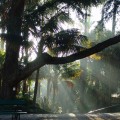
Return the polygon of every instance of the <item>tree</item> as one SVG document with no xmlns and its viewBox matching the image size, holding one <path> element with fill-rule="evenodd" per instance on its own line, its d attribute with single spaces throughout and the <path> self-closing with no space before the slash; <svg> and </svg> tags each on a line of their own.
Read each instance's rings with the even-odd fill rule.
<svg viewBox="0 0 120 120">
<path fill-rule="evenodd" d="M 115 34 L 115 30 L 117 21 L 116 17 L 117 19 L 117 15 L 119 15 L 120 5 L 120 1 L 118 0 L 107 0 L 104 5 L 103 8 L 103 13 L 102 11 L 103 18 L 103 22 L 105 22 L 109 20 L 111 17 L 112 19 L 112 30 L 114 36 Z"/>
<path fill-rule="evenodd" d="M 16 87 L 19 82 L 23 80 L 24 80 L 36 70 L 47 64 L 62 64 L 72 62 L 76 60 L 84 58 L 88 56 L 97 52 L 99 52 L 109 46 L 117 43 L 120 41 L 120 37 L 119 35 L 113 38 L 108 39 L 108 40 L 98 44 L 95 46 L 91 48 L 80 51 L 81 46 L 80 45 L 80 40 L 84 40 L 86 37 L 77 34 L 80 33 L 76 30 L 64 30 L 60 31 L 60 26 L 58 29 L 58 22 L 63 21 L 61 22 L 68 21 L 69 21 L 68 17 L 69 13 L 67 13 L 67 10 L 68 6 L 72 8 L 77 10 L 77 12 L 81 14 L 79 15 L 84 15 L 81 9 L 85 7 L 83 6 L 89 6 L 90 4 L 94 4 L 94 5 L 100 2 L 99 0 L 93 0 L 89 1 L 85 0 L 79 0 L 81 1 L 73 0 L 68 1 L 66 0 L 48 0 L 43 4 L 41 0 L 30 1 L 26 0 L 2 0 L 1 2 L 0 0 L 0 5 L 1 29 L 4 29 L 5 32 L 1 34 L 1 37 L 3 37 L 6 43 L 5 56 L 4 64 L 2 70 L 2 86 L 1 97 L 5 99 L 13 98 L 14 96 L 13 91 L 13 87 Z M 35 37 L 39 39 L 38 45 L 35 50 L 39 53 L 39 54 L 36 59 L 32 61 L 28 61 L 28 63 L 26 64 L 19 63 L 20 55 L 20 49 L 28 43 L 28 40 L 24 39 L 27 33 L 28 37 L 31 34 Z M 52 56 L 45 51 L 50 48 L 55 50 L 63 51 L 68 50 L 68 54 L 64 54 L 64 56 L 62 57 L 56 57 Z M 42 18 L 43 20 L 44 18 L 44 24 L 43 22 Z M 78 43 L 78 46 L 75 45 Z M 77 50 L 79 47 L 79 51 Z"/>
<path fill-rule="evenodd" d="M 38 85 L 39 74 L 39 70 L 38 68 L 36 75 L 35 82 L 35 86 L 33 99 L 34 107 L 36 102 L 37 97 L 37 93 Z"/>
</svg>

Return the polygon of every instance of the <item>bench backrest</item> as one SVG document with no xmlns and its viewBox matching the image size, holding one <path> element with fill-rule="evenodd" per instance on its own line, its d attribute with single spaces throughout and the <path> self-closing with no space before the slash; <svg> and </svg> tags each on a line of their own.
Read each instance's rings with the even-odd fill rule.
<svg viewBox="0 0 120 120">
<path fill-rule="evenodd" d="M 4 100 L 0 99 L 0 105 L 25 105 L 27 103 L 23 100 L 19 100 L 17 99 L 11 100 Z"/>
</svg>

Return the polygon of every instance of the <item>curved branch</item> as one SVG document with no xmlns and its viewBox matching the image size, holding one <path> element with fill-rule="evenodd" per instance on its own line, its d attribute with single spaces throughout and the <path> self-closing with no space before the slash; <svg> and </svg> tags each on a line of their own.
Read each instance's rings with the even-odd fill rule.
<svg viewBox="0 0 120 120">
<path fill-rule="evenodd" d="M 116 44 L 120 42 L 120 35 L 119 35 L 117 36 L 116 36 L 100 43 L 99 43 L 93 47 L 90 48 L 82 51 L 78 53 L 76 53 L 66 57 L 59 57 L 61 58 L 55 57 L 51 57 L 50 55 L 46 54 L 44 60 L 45 58 L 46 64 L 63 64 L 75 61 L 76 60 L 82 59 L 91 55 L 99 52 L 112 45 Z"/>
<path fill-rule="evenodd" d="M 40 68 L 45 65 L 44 56 L 44 54 L 41 54 L 43 55 L 39 55 L 41 56 L 37 58 L 33 61 L 27 64 L 27 65 L 24 69 L 19 71 L 18 78 L 15 79 L 17 79 L 16 83 L 20 82 L 21 81 L 26 79 L 27 77 L 28 79 L 28 75 L 29 76 L 36 70 Z M 14 82 L 14 84 L 15 84 L 15 83 Z"/>
<path fill-rule="evenodd" d="M 91 55 L 99 52 L 112 45 L 116 44 L 120 42 L 120 35 L 116 36 L 100 43 L 99 43 L 93 47 L 90 48 L 82 51 L 78 53 L 76 53 L 66 57 L 53 57 L 46 53 L 44 53 L 41 55 L 40 56 L 40 57 L 35 60 L 27 65 L 26 67 L 21 73 L 18 79 L 20 80 L 18 81 L 20 81 L 28 77 L 28 75 L 32 74 L 32 72 L 33 72 L 39 68 L 47 64 L 63 64 L 75 61 L 76 60 L 77 60 L 87 57 Z"/>
</svg>

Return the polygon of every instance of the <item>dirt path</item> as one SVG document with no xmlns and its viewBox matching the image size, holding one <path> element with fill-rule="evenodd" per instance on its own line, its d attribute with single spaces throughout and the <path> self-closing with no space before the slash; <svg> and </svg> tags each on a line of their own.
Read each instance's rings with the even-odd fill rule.
<svg viewBox="0 0 120 120">
<path fill-rule="evenodd" d="M 79 114 L 75 114 L 69 113 L 71 114 L 31 114 L 21 115 L 21 120 L 120 120 L 120 113 L 116 113 L 112 114 L 111 113 L 97 114 L 85 114 L 83 115 Z M 0 118 L 0 120 L 10 120 L 11 118 L 10 114 L 9 116 L 5 116 L 1 115 Z"/>
</svg>

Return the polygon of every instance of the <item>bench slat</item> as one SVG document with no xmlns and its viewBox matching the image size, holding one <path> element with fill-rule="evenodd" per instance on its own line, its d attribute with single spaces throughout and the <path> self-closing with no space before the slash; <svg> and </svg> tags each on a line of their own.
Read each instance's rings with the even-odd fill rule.
<svg viewBox="0 0 120 120">
<path fill-rule="evenodd" d="M 23 100 L 0 100 L 0 105 L 25 105 L 27 103 Z"/>
<path fill-rule="evenodd" d="M 4 100 L 0 99 L 0 115 L 12 115 L 12 120 L 15 119 L 16 120 L 20 120 L 20 115 L 22 114 L 26 114 L 27 112 L 22 111 L 20 107 L 24 106 L 26 103 L 24 100 L 17 100 L 19 99 L 13 100 Z"/>
</svg>

